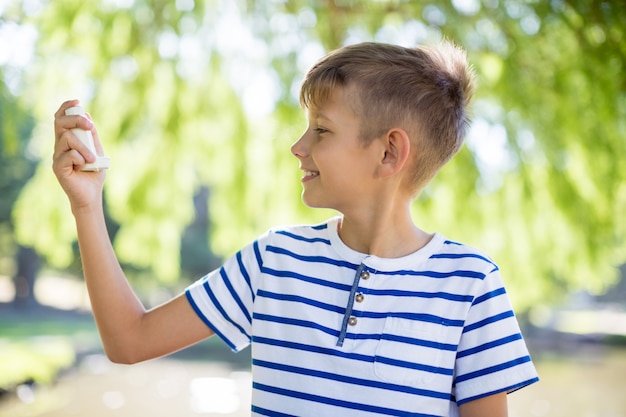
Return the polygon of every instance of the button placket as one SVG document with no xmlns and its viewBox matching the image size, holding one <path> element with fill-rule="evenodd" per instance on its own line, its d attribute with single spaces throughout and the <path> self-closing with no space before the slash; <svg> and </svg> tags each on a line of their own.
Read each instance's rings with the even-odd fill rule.
<svg viewBox="0 0 626 417">
<path fill-rule="evenodd" d="M 355 301 L 361 303 L 364 299 L 364 295 L 360 292 L 357 298 L 357 289 L 361 280 L 368 280 L 370 277 L 370 273 L 365 268 L 367 267 L 363 264 L 360 264 L 356 271 L 349 297 L 340 332 L 336 346 L 342 347 L 347 333 L 348 326 L 353 326 L 357 325 L 358 321 L 357 317 L 353 316 L 352 313 Z"/>
</svg>

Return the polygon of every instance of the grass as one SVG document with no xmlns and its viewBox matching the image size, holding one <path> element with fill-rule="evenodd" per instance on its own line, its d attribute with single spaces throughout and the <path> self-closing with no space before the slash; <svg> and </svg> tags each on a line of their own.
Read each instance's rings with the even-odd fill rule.
<svg viewBox="0 0 626 417">
<path fill-rule="evenodd" d="M 71 366 L 75 360 L 75 351 L 70 342 L 65 337 L 41 337 L 23 341 L 11 342 L 0 342 L 0 388 L 9 390 L 21 384 L 28 383 L 47 384 L 53 382 L 60 370 Z"/>
<path fill-rule="evenodd" d="M 69 312 L 40 307 L 22 311 L 3 304 L 0 308 L 0 390 L 10 391 L 23 383 L 47 384 L 53 382 L 60 371 L 72 366 L 80 352 L 96 349 L 100 346 L 96 328 L 92 318 L 87 314 Z"/>
</svg>

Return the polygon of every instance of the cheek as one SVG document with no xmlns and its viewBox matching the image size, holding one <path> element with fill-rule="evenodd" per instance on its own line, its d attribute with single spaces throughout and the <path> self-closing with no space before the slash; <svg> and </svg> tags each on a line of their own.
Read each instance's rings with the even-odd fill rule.
<svg viewBox="0 0 626 417">
<path fill-rule="evenodd" d="M 340 159 L 338 155 L 342 155 L 337 149 L 333 150 L 325 141 L 321 141 L 314 144 L 310 147 L 310 154 L 314 161 L 321 163 L 319 164 L 327 165 L 332 164 L 335 159 Z"/>
</svg>

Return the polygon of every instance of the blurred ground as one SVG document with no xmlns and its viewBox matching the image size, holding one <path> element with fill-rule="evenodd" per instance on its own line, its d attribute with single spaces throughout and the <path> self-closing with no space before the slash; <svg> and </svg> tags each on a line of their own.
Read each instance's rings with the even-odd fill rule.
<svg viewBox="0 0 626 417">
<path fill-rule="evenodd" d="M 46 417 L 76 417 L 151 416 L 155 417 L 188 416 L 249 416 L 251 376 L 249 372 L 232 369 L 228 363 L 201 362 L 167 359 L 161 359 L 137 365 L 127 366 L 111 364 L 103 355 L 93 355 L 82 359 L 80 366 L 60 377 L 57 383 L 50 387 L 23 387 L 17 395 L 0 402 L 0 417 L 13 417 L 39 416 Z"/>
</svg>

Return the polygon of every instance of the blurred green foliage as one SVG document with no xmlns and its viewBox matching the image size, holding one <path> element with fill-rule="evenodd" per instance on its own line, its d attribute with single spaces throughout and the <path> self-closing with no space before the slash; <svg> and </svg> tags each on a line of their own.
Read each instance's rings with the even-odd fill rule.
<svg viewBox="0 0 626 417">
<path fill-rule="evenodd" d="M 4 83 L 0 83 L 0 272 L 11 269 L 8 265 L 15 254 L 15 246 L 10 238 L 14 229 L 11 213 L 23 187 L 33 174 L 37 162 L 36 158 L 31 157 L 28 152 L 28 142 L 24 139 L 29 137 L 34 121 L 24 110 L 19 107 L 17 98 L 12 96 Z"/>
<path fill-rule="evenodd" d="M 12 208 L 18 241 L 35 247 L 60 269 L 72 263 L 75 231 L 68 205 L 51 172 L 52 115 L 64 99 L 79 98 L 96 121 L 106 152 L 112 159 L 105 190 L 108 213 L 119 226 L 113 243 L 122 262 L 149 269 L 159 280 L 172 282 L 179 276 L 181 232 L 193 219 L 193 196 L 202 186 L 210 186 L 211 242 L 216 253 L 227 256 L 273 224 L 322 220 L 331 213 L 307 210 L 300 204 L 297 163 L 288 150 L 306 125 L 297 103 L 297 88 L 304 73 L 324 52 L 348 43 L 373 40 L 411 45 L 451 38 L 466 48 L 481 80 L 474 107 L 474 127 L 462 152 L 440 173 L 415 204 L 415 218 L 421 227 L 485 249 L 500 265 L 516 307 L 522 310 L 538 302 L 554 301 L 567 290 L 579 288 L 600 292 L 617 277 L 617 266 L 626 260 L 626 165 L 621 160 L 626 153 L 626 5 L 613 1 L 556 0 L 548 2 L 513 0 L 394 1 L 318 0 L 271 1 L 115 0 L 84 2 L 76 0 L 32 1 L 11 0 L 0 8 L 0 28 L 32 28 L 37 34 L 31 61 L 20 67 L 2 63 L 5 81 L 21 108 L 29 110 L 36 123 L 27 148 L 42 161 Z M 5 148 L 12 142 L 3 134 Z"/>
</svg>

